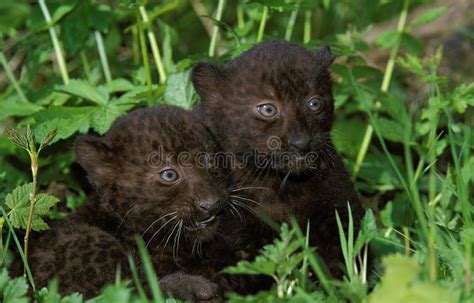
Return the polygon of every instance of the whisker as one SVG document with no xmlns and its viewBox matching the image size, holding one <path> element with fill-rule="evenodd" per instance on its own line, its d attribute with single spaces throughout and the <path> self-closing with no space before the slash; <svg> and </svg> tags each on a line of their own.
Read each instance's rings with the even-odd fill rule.
<svg viewBox="0 0 474 303">
<path fill-rule="evenodd" d="M 232 192 L 236 192 L 244 190 L 253 189 L 259 189 L 266 190 L 270 190 L 269 188 L 263 187 L 253 187 L 247 186 L 249 187 L 244 187 L 233 189 L 230 188 L 228 189 Z"/>
<path fill-rule="evenodd" d="M 252 199 L 244 197 L 237 195 L 230 195 L 229 197 L 238 199 L 249 202 L 253 203 L 257 205 L 259 205 L 261 204 Z"/>
<path fill-rule="evenodd" d="M 252 213 L 252 214 L 256 214 L 256 211 L 247 205 L 241 202 L 234 200 L 231 201 L 231 202 L 233 205 L 241 207 L 246 210 Z"/>
<path fill-rule="evenodd" d="M 285 186 L 291 172 L 291 170 L 289 171 L 288 172 L 283 179 L 280 185 L 280 190 L 281 192 L 284 188 L 284 186 Z"/>
<path fill-rule="evenodd" d="M 230 210 L 232 211 L 232 209 L 234 209 L 239 217 L 241 222 L 243 222 L 243 218 L 241 214 L 238 210 L 234 205 L 235 204 L 231 203 L 229 204 L 231 208 Z"/>
<path fill-rule="evenodd" d="M 154 233 L 148 242 L 147 241 L 146 247 L 148 247 L 151 242 L 158 233 L 168 224 L 172 221 L 176 219 L 178 216 L 176 215 L 174 216 L 170 219 L 163 225 L 159 228 L 157 232 Z"/>
<path fill-rule="evenodd" d="M 178 221 L 174 226 L 167 239 L 162 250 L 162 256 L 170 239 L 174 232 L 178 226 L 180 221 Z M 157 247 L 158 248 L 159 244 Z M 161 245 L 161 242 L 160 243 Z M 156 248 L 155 249 L 156 251 Z"/>
<path fill-rule="evenodd" d="M 147 229 L 141 234 L 141 238 L 143 238 L 143 237 L 148 230 L 155 224 L 160 220 L 171 215 L 174 215 L 178 212 L 176 211 L 169 213 L 164 215 L 160 217 L 149 225 Z"/>
<path fill-rule="evenodd" d="M 177 255 L 179 251 L 179 242 L 181 234 L 183 224 L 183 220 L 180 220 L 179 222 L 179 226 L 178 230 L 174 239 L 173 248 L 173 258 L 176 263 L 177 263 Z"/>
<path fill-rule="evenodd" d="M 125 219 L 137 206 L 135 203 L 125 214 L 117 228 L 115 232 L 116 233 L 117 233 L 123 224 Z"/>
<path fill-rule="evenodd" d="M 198 245 L 198 253 L 199 257 L 202 257 L 203 256 L 202 251 L 202 241 L 199 240 Z"/>
</svg>

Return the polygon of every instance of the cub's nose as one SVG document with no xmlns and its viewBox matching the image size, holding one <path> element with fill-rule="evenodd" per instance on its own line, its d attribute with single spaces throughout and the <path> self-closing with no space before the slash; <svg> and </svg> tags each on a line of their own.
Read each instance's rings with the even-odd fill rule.
<svg viewBox="0 0 474 303">
<path fill-rule="evenodd" d="M 291 137 L 288 142 L 291 150 L 296 151 L 304 152 L 308 151 L 308 150 L 310 146 L 310 137 L 305 134 L 298 134 Z"/>
<path fill-rule="evenodd" d="M 219 209 L 219 199 L 214 198 L 210 198 L 208 199 L 204 199 L 196 201 L 196 205 L 199 211 L 204 215 L 212 215 L 217 213 Z"/>
</svg>

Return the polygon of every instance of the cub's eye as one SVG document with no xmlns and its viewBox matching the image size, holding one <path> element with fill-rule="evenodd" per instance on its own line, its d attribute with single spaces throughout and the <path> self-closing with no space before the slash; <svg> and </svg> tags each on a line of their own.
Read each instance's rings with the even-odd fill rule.
<svg viewBox="0 0 474 303">
<path fill-rule="evenodd" d="M 179 176 L 177 172 L 173 169 L 168 169 L 161 171 L 159 174 L 162 180 L 167 183 L 172 183 L 178 180 Z"/>
<path fill-rule="evenodd" d="M 274 105 L 270 103 L 266 103 L 257 106 L 257 110 L 263 117 L 267 118 L 271 118 L 277 115 L 278 111 L 275 105 Z"/>
<path fill-rule="evenodd" d="M 324 107 L 324 99 L 321 97 L 313 97 L 309 100 L 308 105 L 309 110 L 316 113 L 320 113 L 323 111 Z"/>
</svg>

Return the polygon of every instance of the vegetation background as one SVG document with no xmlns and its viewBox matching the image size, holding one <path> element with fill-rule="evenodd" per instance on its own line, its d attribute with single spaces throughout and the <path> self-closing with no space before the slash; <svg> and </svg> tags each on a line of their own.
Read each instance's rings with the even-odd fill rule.
<svg viewBox="0 0 474 303">
<path fill-rule="evenodd" d="M 344 256 L 345 278 L 337 281 L 326 274 L 314 251 L 306 246 L 304 229 L 283 225 L 280 239 L 264 249 L 255 262 L 243 262 L 227 270 L 232 273 L 265 274 L 276 280 L 272 290 L 246 297 L 229 294 L 229 301 L 238 302 L 473 302 L 473 221 L 474 142 L 473 127 L 474 86 L 473 80 L 474 9 L 472 1 L 388 0 L 283 0 L 225 1 L 221 0 L 103 1 L 88 0 L 44 1 L 1 0 L 0 8 L 0 131 L 6 135 L 0 138 L 0 302 L 83 302 L 80 293 L 60 298 L 54 279 L 47 289 L 36 289 L 31 275 L 10 278 L 6 269 L 11 263 L 13 251 L 19 251 L 26 262 L 27 243 L 20 235 L 46 230 L 48 221 L 62 218 L 86 201 L 88 186 L 83 172 L 74 161 L 71 144 L 76 134 L 89 132 L 104 134 L 116 118 L 137 107 L 171 104 L 190 108 L 199 101 L 189 80 L 190 67 L 198 60 L 227 61 L 263 39 L 285 39 L 315 50 L 320 44 L 329 44 L 338 57 L 332 69 L 335 82 L 336 118 L 333 137 L 368 211 L 359 234 L 341 228 L 339 235 Z M 137 284 L 121 280 L 118 273 L 116 283 L 107 287 L 93 302 L 164 302 L 158 290 L 151 299 L 135 291 Z M 366 259 L 369 249 L 375 259 L 373 267 L 368 268 Z M 146 266 L 151 285 L 157 285 L 151 266 Z M 318 284 L 308 280 L 308 271 L 318 276 Z M 34 290 L 32 297 L 27 295 L 27 288 Z M 142 250 L 145 266 L 148 255 Z"/>
</svg>

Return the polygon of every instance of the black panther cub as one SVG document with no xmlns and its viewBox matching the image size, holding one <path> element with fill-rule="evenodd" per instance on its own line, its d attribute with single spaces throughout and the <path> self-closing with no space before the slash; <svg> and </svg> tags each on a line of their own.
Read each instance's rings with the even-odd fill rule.
<svg viewBox="0 0 474 303">
<path fill-rule="evenodd" d="M 330 134 L 333 121 L 334 107 L 331 78 L 329 68 L 334 58 L 328 46 L 324 46 L 314 53 L 296 45 L 283 41 L 269 41 L 257 45 L 226 64 L 199 63 L 193 69 L 192 80 L 202 102 L 196 112 L 204 116 L 209 129 L 213 132 L 223 151 L 233 153 L 237 160 L 232 165 L 234 182 L 245 189 L 246 197 L 230 197 L 252 207 L 257 212 L 277 222 L 287 221 L 293 215 L 304 229 L 308 219 L 311 224 L 311 244 L 316 246 L 334 274 L 340 275 L 341 253 L 335 216 L 336 209 L 343 222 L 347 223 L 347 203 L 351 206 L 355 224 L 358 225 L 364 211 L 340 157 L 333 145 Z M 274 232 L 259 220 L 255 220 L 246 227 L 243 243 L 247 243 L 246 250 L 254 255 L 259 248 L 274 238 Z"/>
<path fill-rule="evenodd" d="M 75 143 L 76 158 L 86 172 L 94 190 L 88 202 L 75 213 L 63 220 L 55 223 L 50 231 L 33 240 L 30 262 L 35 280 L 39 287 L 46 286 L 51 277 L 58 276 L 62 293 L 80 292 L 88 298 L 96 295 L 105 284 L 114 281 L 117 265 L 121 266 L 122 277 L 130 277 L 127 256 L 131 255 L 139 262 L 136 245 L 136 235 L 141 236 L 151 255 L 163 291 L 182 299 L 211 300 L 217 295 L 217 285 L 206 278 L 214 279 L 217 274 L 213 270 L 211 262 L 201 259 L 196 252 L 206 245 L 213 246 L 221 223 L 221 215 L 228 201 L 227 187 L 221 174 L 206 165 L 206 160 L 199 155 L 213 153 L 215 148 L 201 122 L 190 112 L 172 106 L 165 106 L 157 108 L 138 109 L 117 120 L 103 138 L 88 136 L 78 137 Z"/>
</svg>

